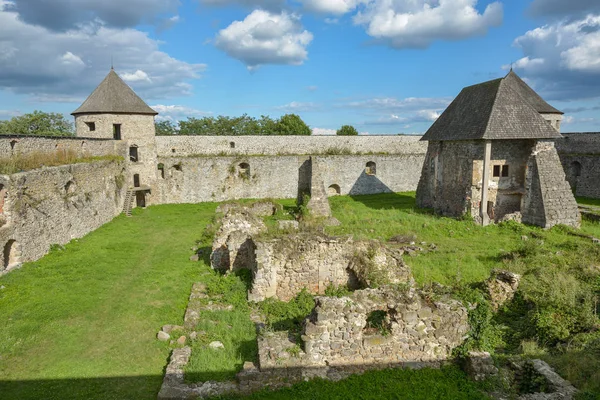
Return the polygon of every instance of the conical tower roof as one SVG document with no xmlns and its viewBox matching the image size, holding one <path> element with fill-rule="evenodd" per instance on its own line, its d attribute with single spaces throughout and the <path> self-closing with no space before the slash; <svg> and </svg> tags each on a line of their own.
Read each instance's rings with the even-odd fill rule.
<svg viewBox="0 0 600 400">
<path fill-rule="evenodd" d="M 521 86 L 520 82 L 544 103 L 556 113 L 561 113 L 547 104 L 512 71 L 507 77 L 486 82 L 464 88 L 460 93 L 428 130 L 421 140 L 439 141 L 444 140 L 469 140 L 486 139 L 490 140 L 507 139 L 554 139 L 562 137 L 540 114 L 538 107 L 544 106 L 532 96 Z M 531 99 L 536 100 L 532 105 Z"/>
<path fill-rule="evenodd" d="M 147 105 L 117 74 L 112 68 L 105 78 L 79 108 L 72 113 L 72 115 L 106 113 L 129 114 L 157 115 L 158 113 Z"/>
</svg>

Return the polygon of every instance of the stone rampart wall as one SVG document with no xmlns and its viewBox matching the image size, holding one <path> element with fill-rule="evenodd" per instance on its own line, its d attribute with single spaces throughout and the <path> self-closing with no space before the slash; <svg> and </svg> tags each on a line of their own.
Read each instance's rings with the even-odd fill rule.
<svg viewBox="0 0 600 400">
<path fill-rule="evenodd" d="M 122 142 L 112 140 L 92 138 L 66 137 L 42 137 L 11 135 L 0 135 L 0 157 L 7 157 L 18 154 L 41 153 L 48 153 L 60 150 L 68 150 L 73 151 L 80 156 L 100 156 L 112 154 L 125 155 L 125 147 Z"/>
<path fill-rule="evenodd" d="M 420 142 L 420 136 L 400 136 L 386 135 L 376 136 L 366 135 L 349 137 L 339 136 L 156 136 L 157 156 L 225 155 L 295 155 L 340 154 L 365 154 L 370 153 L 393 154 L 425 154 L 427 142 Z"/>
<path fill-rule="evenodd" d="M 575 133 L 571 134 L 564 134 L 564 139 L 557 140 L 556 147 L 568 181 L 577 196 L 596 198 L 600 198 L 600 133 Z"/>
<path fill-rule="evenodd" d="M 122 162 L 100 161 L 92 163 L 77 164 L 45 168 L 0 177 L 0 185 L 5 192 L 5 197 L 0 213 L 0 250 L 3 254 L 0 271 L 12 268 L 23 262 L 36 260 L 47 253 L 52 244 L 64 244 L 73 239 L 81 237 L 110 221 L 121 212 L 123 199 L 123 175 L 124 166 Z"/>
<path fill-rule="evenodd" d="M 310 182 L 311 169 L 306 167 L 309 156 L 247 156 L 227 157 L 215 156 L 213 157 L 159 157 L 158 162 L 163 168 L 164 173 L 159 171 L 157 185 L 159 198 L 157 203 L 189 203 L 247 198 L 296 198 L 300 192 L 306 189 L 306 182 Z M 320 165 L 321 177 L 330 195 L 341 194 L 361 194 L 408 191 L 415 190 L 418 182 L 418 171 L 421 167 L 422 157 L 417 155 L 380 155 L 362 156 L 338 155 L 340 156 L 316 156 Z M 370 176 L 365 172 L 368 161 L 376 164 L 376 174 Z"/>
</svg>

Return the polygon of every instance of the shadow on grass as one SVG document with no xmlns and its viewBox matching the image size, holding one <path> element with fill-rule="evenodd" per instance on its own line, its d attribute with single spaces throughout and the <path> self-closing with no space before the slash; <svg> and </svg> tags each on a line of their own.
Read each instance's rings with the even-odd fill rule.
<svg viewBox="0 0 600 400">
<path fill-rule="evenodd" d="M 13 381 L 0 381 L 0 398 L 4 400 L 37 400 L 41 399 L 48 400 L 55 399 L 59 400 L 76 399 L 156 399 L 159 390 L 163 380 L 163 375 L 151 375 L 147 376 L 113 377 L 54 379 L 23 380 Z"/>
<path fill-rule="evenodd" d="M 372 209 L 383 210 L 395 210 L 411 212 L 421 214 L 434 215 L 433 210 L 431 209 L 427 209 L 417 208 L 414 196 L 400 193 L 379 193 L 381 194 L 369 195 L 350 195 L 349 197 L 353 200 L 361 203 L 367 207 Z"/>
</svg>

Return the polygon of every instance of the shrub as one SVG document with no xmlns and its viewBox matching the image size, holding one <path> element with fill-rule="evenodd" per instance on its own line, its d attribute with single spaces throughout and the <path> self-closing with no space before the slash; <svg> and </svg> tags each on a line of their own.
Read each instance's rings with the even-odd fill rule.
<svg viewBox="0 0 600 400">
<path fill-rule="evenodd" d="M 336 131 L 336 135 L 345 136 L 354 136 L 358 135 L 358 132 L 353 126 L 349 125 L 343 125 L 341 128 Z"/>
</svg>

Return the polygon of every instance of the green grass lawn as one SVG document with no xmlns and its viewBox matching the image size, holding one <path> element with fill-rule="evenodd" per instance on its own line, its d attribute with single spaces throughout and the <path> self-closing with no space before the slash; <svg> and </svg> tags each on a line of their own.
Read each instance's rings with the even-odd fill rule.
<svg viewBox="0 0 600 400">
<path fill-rule="evenodd" d="M 156 341 L 156 333 L 163 324 L 181 324 L 192 282 L 203 281 L 215 301 L 234 305 L 233 311 L 204 311 L 198 329 L 206 333 L 193 346 L 193 354 L 186 371 L 187 380 L 231 379 L 246 360 L 256 360 L 255 330 L 249 318 L 251 310 L 245 299 L 247 280 L 237 276 L 221 276 L 210 270 L 207 261 L 210 239 L 202 235 L 206 226 L 213 220 L 216 204 L 162 205 L 134 211 L 134 218 L 119 217 L 87 236 L 0 278 L 0 362 L 0 399 L 147 399 L 156 398 L 170 351 L 170 345 Z M 481 282 L 493 268 L 506 267 L 524 274 L 523 289 L 544 296 L 535 286 L 551 290 L 553 281 L 560 283 L 573 271 L 576 276 L 587 264 L 600 261 L 600 257 L 589 239 L 568 234 L 568 230 L 557 228 L 547 231 L 533 227 L 509 224 L 480 227 L 470 222 L 437 217 L 414 207 L 414 193 L 349 197 L 343 196 L 331 198 L 331 207 L 342 226 L 327 228 L 330 234 L 352 234 L 356 237 L 388 239 L 396 234 L 417 234 L 417 242 L 435 243 L 439 249 L 406 259 L 420 284 L 436 281 L 447 284 Z M 385 398 L 401 398 L 418 386 L 437 388 L 437 398 L 451 398 L 457 389 L 465 389 L 464 398 L 477 398 L 468 383 L 453 370 L 435 371 L 411 372 L 374 372 L 339 383 L 321 382 L 307 383 L 280 395 L 270 393 L 258 398 L 339 398 L 336 393 L 346 393 L 345 398 L 368 398 L 376 390 Z M 584 220 L 582 231 L 600 238 L 600 224 Z M 540 286 L 538 272 L 556 265 L 554 278 Z M 205 255 L 201 262 L 188 261 L 198 239 Z M 213 339 L 225 343 L 225 351 L 215 352 L 205 347 Z M 274 304 L 264 308 L 284 318 L 289 310 Z M 278 218 L 288 218 L 293 202 L 286 200 Z M 457 381 L 440 383 L 445 377 L 456 377 Z M 531 250 L 522 239 L 523 235 L 528 236 Z M 579 283 L 567 281 L 569 290 Z M 314 397 L 325 392 L 329 397 Z M 358 387 L 370 388 L 359 393 Z"/>
<path fill-rule="evenodd" d="M 0 322 L 0 399 L 91 399 L 151 399 L 158 393 L 169 354 L 168 346 L 154 339 L 162 324 L 181 323 L 192 283 L 198 280 L 199 263 L 190 262 L 191 248 L 213 216 L 216 204 L 158 206 L 135 211 L 133 218 L 119 217 L 90 234 L 65 246 L 64 250 L 55 250 L 37 262 L 30 263 L 0 278 Z"/>
</svg>

